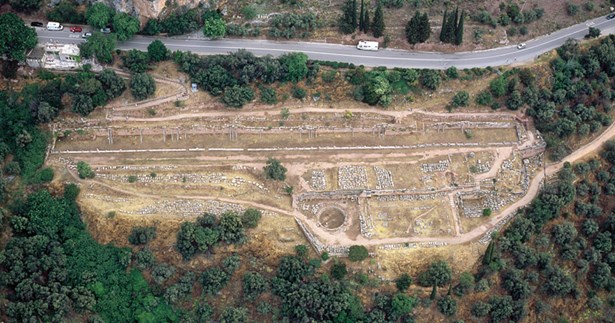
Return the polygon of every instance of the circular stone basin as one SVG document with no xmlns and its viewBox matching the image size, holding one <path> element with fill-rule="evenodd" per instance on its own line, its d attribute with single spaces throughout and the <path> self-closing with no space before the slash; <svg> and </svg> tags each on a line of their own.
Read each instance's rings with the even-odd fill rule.
<svg viewBox="0 0 615 323">
<path fill-rule="evenodd" d="M 334 207 L 328 207 L 323 209 L 320 214 L 318 219 L 320 224 L 324 227 L 328 229 L 338 229 L 344 224 L 346 216 L 342 210 L 338 208 Z"/>
</svg>

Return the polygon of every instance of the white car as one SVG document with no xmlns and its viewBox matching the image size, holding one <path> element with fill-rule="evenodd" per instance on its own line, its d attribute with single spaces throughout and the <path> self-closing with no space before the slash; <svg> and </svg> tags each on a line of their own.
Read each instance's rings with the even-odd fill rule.
<svg viewBox="0 0 615 323">
<path fill-rule="evenodd" d="M 520 50 L 526 48 L 526 43 L 521 43 L 517 45 L 517 48 Z"/>
</svg>

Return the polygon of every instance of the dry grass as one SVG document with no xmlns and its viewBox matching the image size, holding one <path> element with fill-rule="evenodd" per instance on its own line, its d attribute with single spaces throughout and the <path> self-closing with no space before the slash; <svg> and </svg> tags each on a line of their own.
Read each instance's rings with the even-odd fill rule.
<svg viewBox="0 0 615 323">
<path fill-rule="evenodd" d="M 446 197 L 440 197 L 433 200 L 415 201 L 393 201 L 389 202 L 373 200 L 369 201 L 368 205 L 368 209 L 375 226 L 374 235 L 377 238 L 404 237 L 415 236 L 444 236 L 449 235 L 454 231 L 450 206 Z"/>
</svg>

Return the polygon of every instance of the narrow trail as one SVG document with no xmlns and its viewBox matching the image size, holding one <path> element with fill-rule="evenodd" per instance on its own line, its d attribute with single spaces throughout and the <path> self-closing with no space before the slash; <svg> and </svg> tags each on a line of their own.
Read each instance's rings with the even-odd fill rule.
<svg viewBox="0 0 615 323">
<path fill-rule="evenodd" d="M 294 108 L 290 110 L 290 114 L 311 113 L 345 113 L 346 111 L 354 113 L 379 114 L 396 118 L 402 118 L 415 115 L 421 115 L 429 117 L 453 118 L 486 119 L 491 119 L 500 117 L 504 117 L 512 119 L 516 117 L 524 117 L 518 113 L 497 112 L 485 113 L 470 113 L 458 112 L 446 113 L 415 110 L 396 111 L 380 110 L 372 108 L 364 108 L 336 109 L 313 107 L 305 107 L 303 108 Z M 124 122 L 157 122 L 172 121 L 195 118 L 210 117 L 227 117 L 250 116 L 263 116 L 267 115 L 278 114 L 280 111 L 269 109 L 237 112 L 239 111 L 223 111 L 219 110 L 204 112 L 180 114 L 161 117 L 141 118 L 137 117 L 117 116 L 109 116 L 106 120 Z M 139 109 L 137 108 L 131 110 Z"/>
<path fill-rule="evenodd" d="M 152 75 L 152 77 L 156 82 L 177 87 L 177 92 L 162 97 L 146 99 L 132 103 L 109 105 L 105 108 L 114 111 L 128 111 L 139 110 L 154 106 L 160 105 L 165 103 L 177 101 L 183 101 L 189 99 L 188 90 L 185 85 L 176 80 L 171 79 L 157 75 Z M 129 78 L 131 74 L 116 68 L 112 68 L 118 75 Z M 107 120 L 109 120 L 108 116 Z"/>
<path fill-rule="evenodd" d="M 477 182 L 486 179 L 495 177 L 500 169 L 502 164 L 506 159 L 510 157 L 514 150 L 510 147 L 505 147 L 497 149 L 497 154 L 498 154 L 496 158 L 493 162 L 490 170 L 486 173 L 479 174 L 474 177 Z"/>
</svg>

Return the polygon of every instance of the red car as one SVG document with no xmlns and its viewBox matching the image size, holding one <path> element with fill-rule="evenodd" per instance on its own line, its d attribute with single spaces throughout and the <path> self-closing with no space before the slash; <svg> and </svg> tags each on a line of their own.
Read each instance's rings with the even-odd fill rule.
<svg viewBox="0 0 615 323">
<path fill-rule="evenodd" d="M 78 32 L 82 32 L 82 28 L 78 26 L 73 26 L 71 27 L 70 28 L 70 32 L 74 32 L 72 33 Z"/>
</svg>

